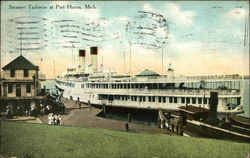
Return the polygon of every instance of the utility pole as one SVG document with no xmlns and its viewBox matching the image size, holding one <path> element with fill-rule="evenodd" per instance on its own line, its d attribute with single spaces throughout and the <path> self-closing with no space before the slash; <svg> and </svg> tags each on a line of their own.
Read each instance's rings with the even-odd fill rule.
<svg viewBox="0 0 250 158">
<path fill-rule="evenodd" d="M 54 78 L 55 76 L 55 60 L 53 60 L 54 70 Z"/>
<path fill-rule="evenodd" d="M 103 54 L 102 56 L 102 67 L 103 65 Z"/>
<path fill-rule="evenodd" d="M 73 54 L 73 50 L 74 46 L 72 42 L 72 63 L 74 66 L 74 61 Z"/>
</svg>

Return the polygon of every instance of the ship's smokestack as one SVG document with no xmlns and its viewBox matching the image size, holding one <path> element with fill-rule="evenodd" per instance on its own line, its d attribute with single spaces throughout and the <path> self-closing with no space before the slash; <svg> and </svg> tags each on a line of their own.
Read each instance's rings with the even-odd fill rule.
<svg viewBox="0 0 250 158">
<path fill-rule="evenodd" d="M 209 110 L 209 116 L 207 120 L 205 120 L 205 122 L 213 125 L 218 125 L 219 121 L 219 119 L 217 117 L 217 113 L 218 97 L 218 93 L 216 92 L 210 92 L 210 96 L 209 105 L 210 105 Z"/>
<path fill-rule="evenodd" d="M 85 69 L 85 61 L 86 51 L 84 50 L 79 50 L 79 65 L 80 71 L 84 71 Z"/>
<path fill-rule="evenodd" d="M 98 65 L 97 61 L 98 47 L 92 47 L 90 48 L 91 58 L 91 63 L 94 71 L 97 71 Z"/>
</svg>

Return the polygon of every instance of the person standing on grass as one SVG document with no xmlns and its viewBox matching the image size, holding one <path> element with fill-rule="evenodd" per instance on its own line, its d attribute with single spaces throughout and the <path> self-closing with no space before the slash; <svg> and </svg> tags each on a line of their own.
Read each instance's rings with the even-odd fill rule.
<svg viewBox="0 0 250 158">
<path fill-rule="evenodd" d="M 6 117 L 9 118 L 10 118 L 10 111 L 8 107 L 6 110 Z"/>
<path fill-rule="evenodd" d="M 58 125 L 61 125 L 62 121 L 62 119 L 60 115 L 58 115 Z"/>
<path fill-rule="evenodd" d="M 56 125 L 56 115 L 53 115 L 53 125 Z"/>
<path fill-rule="evenodd" d="M 48 116 L 48 124 L 50 125 L 51 124 L 50 119 L 51 115 L 50 117 L 50 113 Z"/>
<path fill-rule="evenodd" d="M 51 124 L 49 125 L 53 124 L 53 114 L 51 112 L 48 116 L 48 124 Z"/>
</svg>

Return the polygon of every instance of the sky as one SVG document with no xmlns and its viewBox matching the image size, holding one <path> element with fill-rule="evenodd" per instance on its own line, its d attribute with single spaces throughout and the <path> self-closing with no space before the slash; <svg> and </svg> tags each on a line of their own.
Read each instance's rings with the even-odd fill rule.
<svg viewBox="0 0 250 158">
<path fill-rule="evenodd" d="M 31 1 L 27 2 L 17 1 L 1 1 L 1 61 L 2 67 L 21 54 L 40 67 L 41 72 L 46 74 L 47 78 L 52 78 L 61 73 L 66 71 L 67 67 L 74 65 L 78 65 L 78 49 L 85 49 L 87 53 L 86 60 L 87 64 L 90 64 L 90 46 L 98 46 L 99 50 L 98 59 L 98 65 L 103 64 L 106 69 L 115 70 L 120 74 L 128 74 L 130 70 L 130 52 L 131 54 L 131 67 L 132 74 L 136 74 L 145 69 L 149 69 L 161 74 L 166 74 L 169 63 L 171 63 L 176 75 L 207 75 L 240 74 L 249 74 L 249 47 L 244 47 L 245 23 L 246 19 L 249 19 L 249 6 L 248 1 L 137 1 L 72 1 L 68 2 L 52 1 Z M 19 29 L 25 27 L 29 29 Z"/>
</svg>

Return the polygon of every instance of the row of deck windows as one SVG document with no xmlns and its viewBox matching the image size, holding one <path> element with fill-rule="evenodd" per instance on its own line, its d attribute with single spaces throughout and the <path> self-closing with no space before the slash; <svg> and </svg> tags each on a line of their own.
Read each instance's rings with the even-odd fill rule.
<svg viewBox="0 0 250 158">
<path fill-rule="evenodd" d="M 240 89 L 240 82 L 238 81 L 226 81 L 222 82 L 210 82 L 202 83 L 198 82 L 194 83 L 130 83 L 132 84 L 126 83 L 108 84 L 98 84 L 90 83 L 86 84 L 86 88 L 94 88 L 113 89 L 171 89 L 175 88 L 184 89 L 201 89 L 205 88 L 210 89 Z"/>
<path fill-rule="evenodd" d="M 146 102 L 150 102 L 169 103 L 174 103 L 191 104 L 189 103 L 196 104 L 208 104 L 208 98 L 199 98 L 181 97 L 173 97 L 155 96 L 122 96 L 114 95 L 116 96 L 99 95 L 99 100 L 106 99 L 113 101 L 111 100 L 116 100 L 129 101 L 127 100 L 133 101 Z"/>
</svg>

